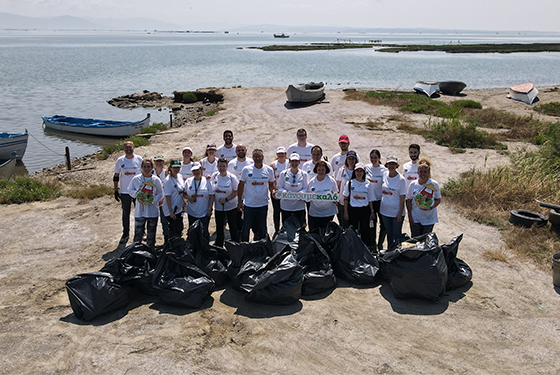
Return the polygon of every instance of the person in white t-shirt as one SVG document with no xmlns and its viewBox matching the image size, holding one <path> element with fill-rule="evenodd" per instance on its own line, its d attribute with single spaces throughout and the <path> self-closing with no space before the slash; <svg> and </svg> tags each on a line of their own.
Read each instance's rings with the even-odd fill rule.
<svg viewBox="0 0 560 375">
<path fill-rule="evenodd" d="M 319 201 L 311 200 L 309 207 L 308 214 L 309 232 L 319 228 L 325 229 L 330 221 L 332 221 L 337 212 L 337 202 L 333 201 Z M 317 175 L 308 182 L 307 188 L 309 193 L 324 194 L 334 194 L 338 193 L 338 188 L 335 179 L 329 175 L 330 171 L 330 167 L 328 163 L 320 159 L 315 166 L 314 173 Z"/>
<path fill-rule="evenodd" d="M 193 164 L 192 160 L 193 150 L 189 147 L 185 147 L 182 151 L 183 161 L 182 161 L 180 173 L 182 177 L 184 182 L 189 178 L 193 176 L 191 169 Z"/>
<path fill-rule="evenodd" d="M 405 178 L 407 185 L 407 189 L 412 181 L 418 180 L 418 175 L 417 170 L 420 153 L 420 146 L 417 144 L 411 144 L 409 147 L 409 156 L 411 160 L 403 165 L 403 175 Z"/>
<path fill-rule="evenodd" d="M 227 219 L 231 240 L 235 242 L 239 242 L 239 236 L 236 221 L 236 217 L 238 202 L 237 194 L 239 181 L 232 173 L 228 172 L 228 161 L 224 158 L 220 158 L 217 163 L 218 165 L 218 173 L 214 173 L 212 177 L 212 185 L 215 196 L 215 211 L 216 233 L 216 239 L 214 245 L 221 247 L 224 245 L 224 231 Z"/>
<path fill-rule="evenodd" d="M 244 144 L 238 144 L 236 147 L 236 153 L 237 157 L 232 160 L 228 162 L 228 171 L 233 174 L 239 179 L 242 171 L 244 167 L 253 164 L 253 159 L 246 157 L 247 150 Z"/>
<path fill-rule="evenodd" d="M 304 163 L 311 160 L 311 150 L 314 145 L 307 142 L 307 133 L 305 129 L 301 128 L 297 130 L 297 142 L 289 146 L 287 150 L 287 154 L 290 155 L 293 153 L 297 153 L 300 157 L 300 163 Z"/>
<path fill-rule="evenodd" d="M 264 158 L 263 150 L 255 149 L 252 153 L 254 164 L 247 166 L 243 168 L 238 188 L 238 209 L 244 213 L 241 241 L 249 241 L 249 230 L 255 224 L 254 232 L 255 230 L 254 240 L 257 241 L 267 236 L 267 228 L 268 194 L 275 189 L 274 172 L 271 167 L 263 164 Z"/>
<path fill-rule="evenodd" d="M 216 154 L 218 158 L 224 158 L 228 160 L 228 162 L 236 158 L 236 145 L 232 143 L 234 138 L 232 130 L 224 130 L 223 136 L 224 144 L 217 148 Z"/>
<path fill-rule="evenodd" d="M 416 237 L 433 231 L 433 227 L 438 221 L 437 207 L 441 201 L 441 193 L 439 185 L 437 181 L 431 179 L 431 162 L 426 158 L 421 158 L 418 163 L 418 180 L 411 182 L 408 188 L 406 200 L 409 221 L 412 229 L 412 237 Z"/>
<path fill-rule="evenodd" d="M 166 177 L 165 162 L 165 157 L 161 154 L 157 154 L 159 155 L 155 155 L 153 159 L 155 167 L 152 173 L 158 177 L 163 185 Z M 160 219 L 164 236 L 165 241 L 166 243 L 169 235 L 168 222 L 165 217 L 163 210 L 163 206 L 165 202 L 159 207 L 160 215 Z"/>
<path fill-rule="evenodd" d="M 184 186 L 184 182 L 181 175 L 179 173 L 181 166 L 181 162 L 177 159 L 171 160 L 167 176 L 164 183 L 164 188 L 165 200 L 163 204 L 163 211 L 169 227 L 169 238 L 176 237 L 182 237 L 182 233 L 184 228 L 182 213 L 185 207 L 183 196 Z"/>
<path fill-rule="evenodd" d="M 298 168 L 300 163 L 298 154 L 294 153 L 289 157 L 290 168 L 286 169 L 280 173 L 279 177 L 276 180 L 276 190 L 282 192 L 303 192 L 307 191 L 307 174 Z M 306 225 L 305 215 L 306 203 L 302 200 L 293 200 L 281 199 L 280 203 L 282 211 L 282 222 L 285 222 L 289 217 L 294 216 L 298 219 L 301 227 Z"/>
<path fill-rule="evenodd" d="M 370 227 L 375 226 L 376 216 L 373 207 L 373 202 L 377 199 L 373 187 L 366 178 L 365 166 L 361 163 L 357 163 L 352 173 L 351 179 L 344 185 L 343 193 L 344 201 L 344 219 L 359 233 L 362 240 L 366 246 L 371 247 L 372 244 L 370 232 Z"/>
<path fill-rule="evenodd" d="M 208 231 L 209 221 L 212 214 L 214 199 L 214 192 L 210 181 L 202 176 L 202 168 L 199 162 L 193 162 L 191 170 L 194 175 L 186 180 L 184 188 L 184 197 L 188 202 L 185 210 L 188 216 L 189 223 L 189 227 L 193 225 L 195 221 L 200 220 Z"/>
<path fill-rule="evenodd" d="M 270 165 L 274 172 L 275 181 L 277 180 L 281 172 L 289 167 L 289 162 L 286 157 L 286 149 L 281 146 L 277 148 L 276 155 L 276 159 Z M 280 230 L 281 224 L 281 213 L 280 200 L 276 198 L 272 193 L 271 195 L 271 199 L 273 210 L 273 217 L 275 232 L 276 233 Z"/>
<path fill-rule="evenodd" d="M 154 167 L 153 160 L 147 159 L 141 162 L 142 173 L 134 177 L 130 182 L 128 188 L 128 192 L 131 197 L 136 199 L 137 204 L 135 208 L 135 226 L 134 243 L 141 243 L 145 231 L 147 231 L 146 238 L 146 243 L 151 250 L 155 250 L 156 233 L 159 211 L 159 206 L 164 199 L 163 186 L 159 177 L 152 174 Z"/>
<path fill-rule="evenodd" d="M 205 157 L 201 161 L 203 176 L 208 179 L 211 179 L 212 175 L 217 171 L 217 158 L 215 157 L 216 153 L 216 147 L 215 143 L 209 143 L 206 148 Z"/>
<path fill-rule="evenodd" d="M 377 224 L 371 229 L 371 233 L 372 243 L 376 243 L 377 250 L 382 250 L 386 235 L 386 231 L 380 212 L 380 208 L 382 193 L 383 176 L 388 171 L 386 167 L 380 163 L 381 159 L 380 150 L 374 149 L 370 153 L 370 164 L 365 165 L 366 174 L 366 178 L 373 186 L 376 197 L 376 199 L 373 203 L 373 209 L 377 216 L 377 221 L 379 224 L 379 235 L 377 238 Z"/>
<path fill-rule="evenodd" d="M 392 249 L 397 245 L 397 241 L 402 235 L 402 228 L 405 211 L 404 207 L 407 190 L 406 189 L 406 181 L 402 175 L 397 170 L 399 165 L 397 156 L 388 156 L 385 166 L 389 171 L 383 175 L 382 194 L 380 209 L 387 233 L 388 249 Z"/>
<path fill-rule="evenodd" d="M 323 158 L 323 152 L 321 146 L 316 145 L 311 148 L 311 160 L 306 162 L 300 167 L 308 176 L 308 182 L 312 178 L 316 176 L 314 171 L 316 163 Z M 329 173 L 333 178 L 334 176 L 332 168 Z"/>
<path fill-rule="evenodd" d="M 346 134 L 342 134 L 339 138 L 338 144 L 341 151 L 333 156 L 331 160 L 331 169 L 336 172 L 340 167 L 344 165 L 347 153 L 349 151 L 349 147 L 350 143 L 349 138 Z M 360 162 L 359 154 L 358 156 L 356 152 L 357 161 Z"/>
<path fill-rule="evenodd" d="M 337 216 L 339 223 L 343 228 L 347 228 L 349 224 L 344 218 L 344 206 L 343 189 L 346 182 L 350 180 L 355 166 L 358 161 L 356 151 L 351 150 L 347 153 L 344 165 L 339 168 L 335 175 L 335 177 L 339 191 L 339 196 L 340 196 Z"/>
<path fill-rule="evenodd" d="M 114 184 L 114 195 L 117 202 L 121 202 L 122 212 L 122 222 L 123 232 L 120 241 L 121 244 L 126 244 L 128 241 L 130 233 L 130 216 L 133 200 L 128 192 L 128 187 L 132 178 L 142 173 L 141 165 L 142 161 L 142 157 L 134 154 L 134 145 L 132 141 L 123 141 L 123 148 L 125 155 L 118 158 L 115 164 L 113 180 Z M 119 189 L 119 181 L 120 183 L 120 192 Z"/>
</svg>

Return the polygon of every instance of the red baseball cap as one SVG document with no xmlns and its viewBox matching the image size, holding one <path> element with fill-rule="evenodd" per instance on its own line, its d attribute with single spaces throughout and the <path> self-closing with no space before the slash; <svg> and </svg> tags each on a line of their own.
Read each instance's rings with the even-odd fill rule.
<svg viewBox="0 0 560 375">
<path fill-rule="evenodd" d="M 339 139 L 338 143 L 349 143 L 349 137 L 346 135 L 344 134 L 340 136 Z"/>
</svg>

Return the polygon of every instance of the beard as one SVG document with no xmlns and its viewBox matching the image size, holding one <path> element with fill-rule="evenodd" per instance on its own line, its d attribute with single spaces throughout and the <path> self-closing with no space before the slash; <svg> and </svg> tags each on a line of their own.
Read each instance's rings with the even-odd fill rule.
<svg viewBox="0 0 560 375">
<path fill-rule="evenodd" d="M 246 156 L 246 152 L 237 152 L 237 156 L 240 158 L 245 158 Z"/>
</svg>

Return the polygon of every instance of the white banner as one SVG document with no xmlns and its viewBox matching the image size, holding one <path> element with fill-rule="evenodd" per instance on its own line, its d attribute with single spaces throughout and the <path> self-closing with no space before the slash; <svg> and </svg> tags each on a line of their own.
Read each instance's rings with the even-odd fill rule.
<svg viewBox="0 0 560 375">
<path fill-rule="evenodd" d="M 339 197 L 338 193 L 332 193 L 320 194 L 314 193 L 292 192 L 285 192 L 279 191 L 275 194 L 277 199 L 295 200 L 303 200 L 308 202 L 311 201 L 338 201 Z"/>
</svg>

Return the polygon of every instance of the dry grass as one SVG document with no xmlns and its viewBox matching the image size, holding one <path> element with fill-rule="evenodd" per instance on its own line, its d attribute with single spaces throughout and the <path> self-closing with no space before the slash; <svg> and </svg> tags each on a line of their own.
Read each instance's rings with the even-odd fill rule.
<svg viewBox="0 0 560 375">
<path fill-rule="evenodd" d="M 506 263 L 508 263 L 509 253 L 505 248 L 501 247 L 502 248 L 494 249 L 489 249 L 482 252 L 482 256 L 488 260 L 493 261 L 498 261 Z"/>
<path fill-rule="evenodd" d="M 109 195 L 113 195 L 113 188 L 106 185 L 93 184 L 87 185 L 76 184 L 72 184 L 67 186 L 64 190 L 64 195 L 78 200 L 80 203 L 84 203 L 95 198 Z"/>
</svg>

